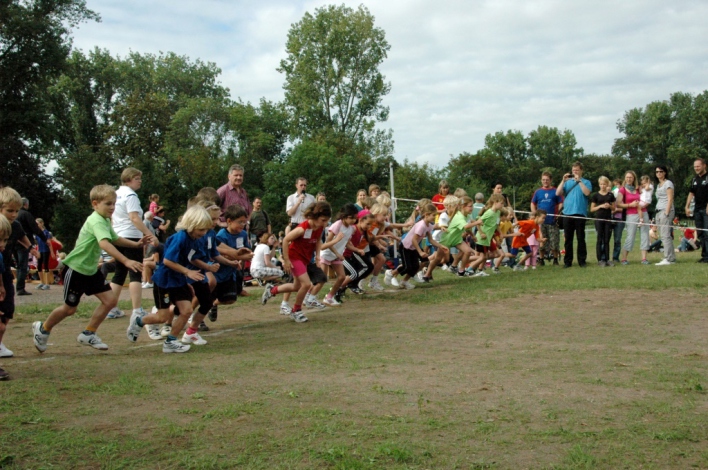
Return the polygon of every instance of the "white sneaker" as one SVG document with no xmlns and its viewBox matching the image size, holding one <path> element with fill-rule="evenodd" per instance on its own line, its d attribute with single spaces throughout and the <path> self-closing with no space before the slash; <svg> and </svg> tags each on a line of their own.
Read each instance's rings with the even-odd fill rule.
<svg viewBox="0 0 708 470">
<path fill-rule="evenodd" d="M 392 277 L 390 283 L 393 287 L 401 287 L 400 284 L 399 280 L 395 277 Z"/>
<path fill-rule="evenodd" d="M 143 327 L 137 325 L 137 320 L 142 317 L 137 312 L 133 312 L 131 315 L 130 321 L 126 331 L 126 335 L 128 340 L 132 342 L 136 342 Z"/>
<path fill-rule="evenodd" d="M 120 318 L 125 316 L 125 313 L 121 310 L 116 307 L 113 307 L 115 308 L 111 309 L 106 318 L 111 319 L 115 319 Z"/>
<path fill-rule="evenodd" d="M 400 283 L 400 287 L 401 289 L 406 288 L 404 289 L 410 290 L 414 289 L 416 287 L 415 285 L 408 281 L 401 281 Z"/>
<path fill-rule="evenodd" d="M 369 283 L 369 286 L 372 290 L 380 292 L 385 290 L 384 288 L 379 282 L 377 278 L 372 278 Z"/>
<path fill-rule="evenodd" d="M 104 343 L 102 341 L 96 334 L 87 335 L 82 332 L 77 336 L 77 342 L 84 345 L 87 345 L 99 350 L 107 350 L 108 346 Z"/>
<path fill-rule="evenodd" d="M 324 304 L 330 306 L 335 307 L 342 306 L 340 305 L 342 304 L 332 297 L 332 298 L 325 296 L 325 297 L 322 302 Z"/>
<path fill-rule="evenodd" d="M 41 333 L 42 322 L 38 321 L 34 321 L 32 325 L 33 333 L 33 338 L 34 344 L 36 348 L 39 352 L 46 352 L 49 333 Z"/>
<path fill-rule="evenodd" d="M 281 303 L 280 310 L 280 314 L 285 315 L 291 315 L 289 314 L 293 311 L 292 310 L 291 306 L 287 303 Z"/>
<path fill-rule="evenodd" d="M 291 312 L 290 316 L 295 322 L 300 323 L 307 322 L 308 320 L 307 318 L 302 311 L 298 311 L 296 312 Z"/>
<path fill-rule="evenodd" d="M 471 277 L 487 277 L 490 275 L 483 271 L 480 270 Z"/>
<path fill-rule="evenodd" d="M 154 284 L 149 282 L 146 282 L 142 284 L 142 288 L 145 289 L 152 289 L 154 286 Z"/>
<path fill-rule="evenodd" d="M 171 331 L 171 326 L 169 325 L 162 325 L 161 327 L 160 334 L 162 338 L 165 338 L 170 335 Z"/>
<path fill-rule="evenodd" d="M 327 306 L 320 302 L 315 298 L 314 299 L 306 301 L 305 302 L 305 306 L 309 308 L 313 308 L 322 309 L 327 308 L 325 307 Z"/>
<path fill-rule="evenodd" d="M 158 312 L 158 308 L 155 306 L 153 306 L 151 310 L 151 311 L 152 314 L 156 314 Z"/>
<path fill-rule="evenodd" d="M 0 358 L 6 358 L 13 357 L 14 355 L 13 351 L 9 350 L 3 343 L 0 343 Z"/>
<path fill-rule="evenodd" d="M 187 344 L 184 344 L 178 341 L 168 341 L 166 340 L 163 344 L 163 353 L 183 353 L 189 351 L 191 345 Z"/>
<path fill-rule="evenodd" d="M 393 275 L 392 270 L 386 270 L 384 276 L 384 284 L 387 285 L 392 285 L 392 279 L 394 279 Z"/>
<path fill-rule="evenodd" d="M 160 332 L 160 325 L 151 324 L 149 325 L 145 325 L 149 338 L 153 340 L 161 340 L 162 336 Z"/>
<path fill-rule="evenodd" d="M 663 259 L 662 261 L 655 264 L 655 265 L 660 266 L 665 266 L 674 264 L 675 263 L 667 260 L 668 259 Z"/>
<path fill-rule="evenodd" d="M 189 335 L 185 332 L 182 338 L 182 343 L 188 344 L 203 345 L 207 344 L 207 341 L 205 340 L 196 332 L 190 335 Z"/>
<path fill-rule="evenodd" d="M 444 264 L 441 266 L 441 270 L 445 271 L 449 271 L 449 266 L 447 264 Z"/>
<path fill-rule="evenodd" d="M 361 279 L 358 284 L 358 286 L 361 290 L 365 291 L 366 289 L 366 284 L 365 279 Z M 370 285 L 369 287 L 371 287 Z"/>
<path fill-rule="evenodd" d="M 40 283 L 39 285 L 34 288 L 37 290 L 43 290 L 44 284 L 42 284 Z"/>
<path fill-rule="evenodd" d="M 420 271 L 416 274 L 415 279 L 416 281 L 420 283 L 423 283 L 424 281 L 423 276 L 424 278 L 425 273 L 422 271 Z"/>
</svg>

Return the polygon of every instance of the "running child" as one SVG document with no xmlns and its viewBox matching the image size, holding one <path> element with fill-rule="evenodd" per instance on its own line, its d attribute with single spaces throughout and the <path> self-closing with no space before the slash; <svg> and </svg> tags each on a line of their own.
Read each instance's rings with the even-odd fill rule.
<svg viewBox="0 0 708 470">
<path fill-rule="evenodd" d="M 528 238 L 535 234 L 539 243 L 545 242 L 545 238 L 539 238 L 541 234 L 540 226 L 542 225 L 547 214 L 544 210 L 538 209 L 531 219 L 518 221 L 517 224 L 518 228 L 513 239 L 511 253 L 513 262 L 521 249 L 525 253 L 514 268 L 515 271 L 527 269 L 522 266 L 528 258 L 532 255 L 532 251 L 529 245 Z"/>
<path fill-rule="evenodd" d="M 477 237 L 476 248 L 478 255 L 471 260 L 470 269 L 475 270 L 484 271 L 487 253 L 490 253 L 490 246 L 500 218 L 500 211 L 505 205 L 505 198 L 500 194 L 494 194 L 490 195 L 484 208 L 480 213 L 479 219 L 481 222 Z"/>
<path fill-rule="evenodd" d="M 421 213 L 422 217 L 404 237 L 399 246 L 401 251 L 402 263 L 399 267 L 394 270 L 387 270 L 385 274 L 385 284 L 393 284 L 392 280 L 399 274 L 404 274 L 404 279 L 397 285 L 402 289 L 412 289 L 416 287 L 408 281 L 410 278 L 415 276 L 419 270 L 420 260 L 428 258 L 428 254 L 423 251 L 420 245 L 421 240 L 427 236 L 432 246 L 435 246 L 441 253 L 445 254 L 449 252 L 448 248 L 432 239 L 432 231 L 434 227 L 434 221 L 438 214 L 436 206 L 431 203 L 421 208 Z"/>
<path fill-rule="evenodd" d="M 481 221 L 475 220 L 467 222 L 467 217 L 473 212 L 473 203 L 471 197 L 465 196 L 460 198 L 458 206 L 454 211 L 446 232 L 442 236 L 440 242 L 442 245 L 450 248 L 455 247 L 461 255 L 461 262 L 456 274 L 459 276 L 465 276 L 470 257 L 476 255 L 469 245 L 463 239 L 464 234 L 473 227 L 481 225 Z"/>
<path fill-rule="evenodd" d="M 283 265 L 284 271 L 293 275 L 294 283 L 277 286 L 267 286 L 262 296 L 262 304 L 266 304 L 268 300 L 279 293 L 288 292 L 297 292 L 295 303 L 290 314 L 291 318 L 298 323 L 307 322 L 307 318 L 302 311 L 302 306 L 307 294 L 313 283 L 312 276 L 308 274 L 308 266 L 315 255 L 320 253 L 323 246 L 321 236 L 331 216 L 331 206 L 325 202 L 316 202 L 308 207 L 303 214 L 306 220 L 290 231 L 285 237 L 282 249 Z M 331 244 L 332 245 L 338 241 L 336 237 Z"/>
<path fill-rule="evenodd" d="M 176 227 L 177 232 L 168 238 L 165 244 L 164 256 L 153 275 L 153 295 L 157 311 L 144 316 L 133 313 L 126 334 L 129 341 L 136 342 L 142 329 L 146 325 L 161 324 L 172 321 L 171 331 L 163 344 L 163 353 L 183 353 L 189 351 L 190 345 L 178 341 L 177 336 L 185 326 L 192 312 L 192 292 L 188 280 L 201 282 L 205 277 L 199 270 L 189 269 L 192 259 L 199 249 L 199 241 L 213 226 L 212 218 L 202 205 L 194 205 L 187 210 Z M 207 343 L 196 333 L 190 337 L 186 333 L 182 340 L 186 343 L 201 344 Z M 174 314 L 169 308 L 174 304 Z"/>
<path fill-rule="evenodd" d="M 337 277 L 333 285 L 328 293 L 321 302 L 332 307 L 341 305 L 341 301 L 334 296 L 339 290 L 345 280 L 346 274 L 343 264 L 344 260 L 344 252 L 347 247 L 355 248 L 349 244 L 352 235 L 356 229 L 355 227 L 358 212 L 353 204 L 346 204 L 339 212 L 337 221 L 329 227 L 326 242 L 331 242 L 336 238 L 340 241 L 321 251 L 320 262 L 323 265 L 332 266 L 335 271 Z"/>
<path fill-rule="evenodd" d="M 111 225 L 111 217 L 115 209 L 116 199 L 116 191 L 110 185 L 100 185 L 93 188 L 89 194 L 94 211 L 86 220 L 81 229 L 74 250 L 62 261 L 65 266 L 61 274 L 64 287 L 64 304 L 54 310 L 44 322 L 37 321 L 32 324 L 34 345 L 39 352 L 46 351 L 49 336 L 53 328 L 66 318 L 75 313 L 83 294 L 96 296 L 100 301 L 86 327 L 77 337 L 77 342 L 101 350 L 107 350 L 108 346 L 99 338 L 96 332 L 110 310 L 117 305 L 117 298 L 98 267 L 102 249 L 132 272 L 142 271 L 142 264 L 130 259 L 118 250 L 116 246 L 141 250 L 152 239 L 148 235 L 135 242 L 118 236 Z"/>
<path fill-rule="evenodd" d="M 356 294 L 363 294 L 364 290 L 363 286 L 365 278 L 373 271 L 373 265 L 367 252 L 368 244 L 366 237 L 366 233 L 369 225 L 374 218 L 368 211 L 359 211 L 358 218 L 354 232 L 347 247 L 344 251 L 344 260 L 343 265 L 347 273 L 345 280 L 340 288 L 340 297 L 344 294 L 346 287 Z"/>
<path fill-rule="evenodd" d="M 40 237 L 36 237 L 38 249 L 40 256 L 37 263 L 37 271 L 40 278 L 40 283 L 36 290 L 49 290 L 52 283 L 53 285 L 53 275 L 50 271 L 49 267 L 50 263 L 50 258 L 54 258 L 55 256 L 51 240 L 53 235 L 45 227 L 43 219 L 37 217 L 36 222 L 39 228 L 44 234 L 47 240 L 45 243 Z"/>
</svg>

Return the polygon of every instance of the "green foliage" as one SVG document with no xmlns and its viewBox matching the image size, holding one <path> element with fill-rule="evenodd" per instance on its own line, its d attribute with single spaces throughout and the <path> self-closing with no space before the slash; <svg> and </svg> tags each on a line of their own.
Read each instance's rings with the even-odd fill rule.
<svg viewBox="0 0 708 470">
<path fill-rule="evenodd" d="M 381 100 L 390 90 L 390 84 L 386 82 L 379 69 L 390 48 L 383 30 L 374 26 L 374 17 L 363 5 L 354 10 L 343 5 L 337 6 L 330 5 L 315 10 L 315 14 L 306 13 L 302 20 L 291 27 L 286 45 L 287 58 L 281 61 L 279 71 L 285 74 L 285 102 L 292 114 L 294 131 L 299 137 L 312 136 L 324 130 L 356 140 L 360 136 L 372 132 L 375 122 L 388 120 L 388 108 L 381 105 Z"/>
<path fill-rule="evenodd" d="M 71 46 L 70 30 L 81 22 L 99 19 L 97 15 L 87 8 L 84 0 L 5 0 L 0 3 L 0 153 L 4 162 L 3 171 L 0 175 L 0 185 L 12 186 L 31 200 L 34 214 L 49 219 L 56 194 L 56 189 L 51 179 L 43 170 L 43 166 L 49 162 L 49 150 L 54 143 L 55 129 L 49 115 L 50 98 L 47 92 L 48 88 L 64 69 Z"/>
</svg>

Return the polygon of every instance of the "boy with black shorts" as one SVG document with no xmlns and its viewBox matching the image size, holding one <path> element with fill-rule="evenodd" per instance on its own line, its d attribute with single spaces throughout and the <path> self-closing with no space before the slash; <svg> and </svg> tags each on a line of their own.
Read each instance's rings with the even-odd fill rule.
<svg viewBox="0 0 708 470">
<path fill-rule="evenodd" d="M 116 191 L 109 185 L 94 186 L 90 193 L 91 203 L 94 211 L 86 220 L 80 231 L 75 248 L 64 260 L 64 268 L 61 275 L 64 287 L 64 304 L 54 310 L 44 322 L 37 321 L 32 324 L 35 348 L 40 352 L 46 351 L 49 334 L 58 323 L 75 313 L 82 295 L 95 295 L 101 302 L 94 311 L 85 330 L 78 335 L 77 342 L 101 350 L 107 350 L 108 346 L 96 335 L 96 331 L 111 309 L 116 306 L 117 300 L 104 276 L 98 268 L 102 249 L 133 272 L 142 271 L 142 264 L 129 259 L 117 250 L 116 246 L 140 249 L 149 242 L 149 237 L 144 237 L 138 241 L 132 241 L 119 237 L 112 228 L 111 217 L 115 208 L 116 198 Z"/>
</svg>

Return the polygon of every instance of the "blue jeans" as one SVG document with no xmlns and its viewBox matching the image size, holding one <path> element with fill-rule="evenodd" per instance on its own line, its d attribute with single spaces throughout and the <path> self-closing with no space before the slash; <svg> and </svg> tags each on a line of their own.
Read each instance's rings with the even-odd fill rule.
<svg viewBox="0 0 708 470">
<path fill-rule="evenodd" d="M 24 290 L 27 276 L 28 272 L 29 250 L 27 250 L 23 247 L 17 247 L 16 250 L 17 268 L 17 272 L 16 291 Z"/>
<path fill-rule="evenodd" d="M 613 230 L 614 241 L 613 256 L 613 260 L 618 262 L 620 261 L 620 257 L 622 245 L 622 235 L 625 225 L 623 221 L 616 220 Z"/>
<path fill-rule="evenodd" d="M 697 230 L 698 245 L 701 247 L 701 258 L 706 261 L 708 261 L 708 232 L 704 231 L 708 229 L 708 215 L 705 209 L 701 210 L 696 210 L 694 213 L 694 217 L 695 225 L 696 229 L 705 229 L 703 230 Z"/>
</svg>

